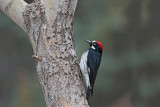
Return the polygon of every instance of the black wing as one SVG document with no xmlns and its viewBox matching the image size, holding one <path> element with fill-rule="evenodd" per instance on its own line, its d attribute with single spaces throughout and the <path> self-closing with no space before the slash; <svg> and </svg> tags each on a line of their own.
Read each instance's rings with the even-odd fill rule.
<svg viewBox="0 0 160 107">
<path fill-rule="evenodd" d="M 93 94 L 94 83 L 95 83 L 97 72 L 98 69 L 101 61 L 101 53 L 97 52 L 90 48 L 89 52 L 87 58 L 88 56 L 87 65 L 88 65 L 90 69 L 89 76 L 91 88 L 91 93 Z"/>
</svg>

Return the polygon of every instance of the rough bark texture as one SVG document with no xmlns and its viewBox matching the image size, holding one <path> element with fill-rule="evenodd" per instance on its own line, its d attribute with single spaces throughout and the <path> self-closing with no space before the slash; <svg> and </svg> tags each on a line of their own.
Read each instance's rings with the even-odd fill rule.
<svg viewBox="0 0 160 107">
<path fill-rule="evenodd" d="M 22 26 L 29 36 L 33 48 L 34 54 L 33 58 L 37 59 L 36 60 L 37 74 L 45 96 L 46 103 L 48 107 L 87 107 L 88 105 L 86 98 L 84 84 L 83 86 L 82 78 L 77 60 L 77 56 L 74 49 L 73 30 L 73 24 L 74 14 L 77 2 L 77 0 L 36 0 L 32 3 L 26 5 L 23 14 L 24 22 Z"/>
</svg>

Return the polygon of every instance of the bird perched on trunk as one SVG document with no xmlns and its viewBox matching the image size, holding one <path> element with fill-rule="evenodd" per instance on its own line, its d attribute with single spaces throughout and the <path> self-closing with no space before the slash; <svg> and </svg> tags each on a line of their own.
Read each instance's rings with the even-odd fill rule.
<svg viewBox="0 0 160 107">
<path fill-rule="evenodd" d="M 101 43 L 97 41 L 92 41 L 86 40 L 86 42 L 88 42 L 90 46 L 86 51 L 82 54 L 80 62 L 80 68 L 83 75 L 84 76 L 87 88 L 87 92 L 86 93 L 88 102 L 89 102 L 90 94 L 93 95 L 93 91 L 94 85 L 96 78 L 97 72 L 101 62 L 101 58 L 103 50 L 103 46 L 102 43 Z"/>
</svg>

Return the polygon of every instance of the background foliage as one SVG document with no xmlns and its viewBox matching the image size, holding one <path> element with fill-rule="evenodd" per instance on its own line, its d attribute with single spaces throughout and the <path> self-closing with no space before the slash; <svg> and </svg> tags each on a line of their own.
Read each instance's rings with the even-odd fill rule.
<svg viewBox="0 0 160 107">
<path fill-rule="evenodd" d="M 160 0 L 88 0 L 79 0 L 75 18 L 75 23 L 74 30 L 76 50 L 79 58 L 88 45 L 83 39 L 96 40 L 101 41 L 104 46 L 104 50 L 101 64 L 97 78 L 93 97 L 91 99 L 91 107 L 96 107 L 160 107 L 160 36 Z M 34 65 L 34 61 L 31 57 L 33 53 L 32 49 L 27 37 L 26 33 L 6 16 L 3 12 L 0 12 L 0 86 L 0 107 L 45 107 L 44 99 L 40 85 L 37 79 L 36 72 Z"/>
</svg>

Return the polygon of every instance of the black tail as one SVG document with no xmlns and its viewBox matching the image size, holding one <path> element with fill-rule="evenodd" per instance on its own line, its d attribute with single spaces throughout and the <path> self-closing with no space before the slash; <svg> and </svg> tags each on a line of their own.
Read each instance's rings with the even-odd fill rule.
<svg viewBox="0 0 160 107">
<path fill-rule="evenodd" d="M 88 102 L 89 105 L 89 102 L 91 91 L 89 87 L 87 89 L 86 96 L 87 94 L 87 98 L 86 98 Z"/>
</svg>

